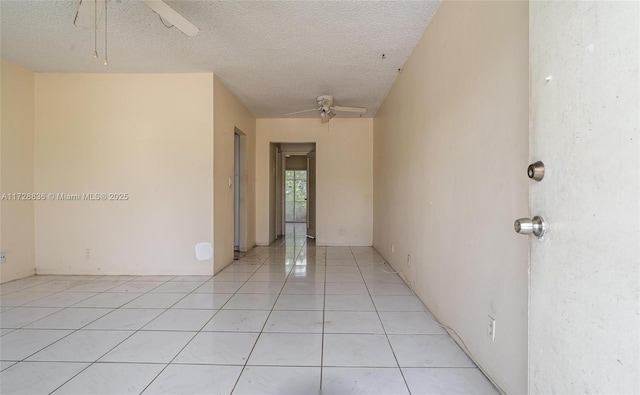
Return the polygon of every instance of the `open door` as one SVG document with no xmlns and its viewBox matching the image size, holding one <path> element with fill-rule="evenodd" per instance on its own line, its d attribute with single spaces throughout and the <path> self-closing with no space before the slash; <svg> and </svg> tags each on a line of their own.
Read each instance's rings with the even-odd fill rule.
<svg viewBox="0 0 640 395">
<path fill-rule="evenodd" d="M 541 240 L 531 235 L 529 350 L 529 393 L 598 393 L 619 394 L 640 392 L 640 284 L 640 179 L 639 175 L 640 111 L 639 61 L 640 57 L 640 2 L 560 1 L 531 1 L 530 6 L 530 76 L 531 98 L 530 161 L 543 161 L 545 169 L 543 180 L 530 182 L 530 215 L 542 217 L 546 223 L 546 233 Z M 525 222 L 520 230 L 541 230 L 534 224 Z"/>
<path fill-rule="evenodd" d="M 312 152 L 306 155 L 307 161 L 307 236 L 311 238 L 316 238 L 316 193 L 316 163 L 315 152 Z"/>
</svg>

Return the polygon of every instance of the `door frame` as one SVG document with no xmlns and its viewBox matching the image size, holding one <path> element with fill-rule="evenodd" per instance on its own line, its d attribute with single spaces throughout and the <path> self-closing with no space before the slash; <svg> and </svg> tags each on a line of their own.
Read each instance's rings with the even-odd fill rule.
<svg viewBox="0 0 640 395">
<path fill-rule="evenodd" d="M 285 188 L 286 155 L 290 155 L 305 156 L 312 152 L 316 155 L 318 146 L 317 141 L 269 141 L 269 161 L 270 165 L 269 186 L 269 192 L 270 196 L 269 201 L 269 222 L 270 226 L 269 239 L 269 244 L 286 233 L 285 208 L 285 200 L 284 196 Z M 281 146 L 289 144 L 313 145 L 312 150 L 300 151 L 287 151 Z M 317 190 L 317 166 L 313 178 L 313 188 Z M 310 188 L 308 181 L 307 188 Z M 317 197 L 315 207 L 317 207 Z M 309 178 L 309 172 L 307 177 Z"/>
<path fill-rule="evenodd" d="M 307 227 L 306 229 L 307 237 L 315 239 L 316 233 L 316 160 L 316 151 L 314 150 L 306 155 L 307 161 L 307 216 L 306 223 Z"/>
<path fill-rule="evenodd" d="M 236 127 L 234 127 L 234 231 L 238 238 L 238 248 L 240 252 L 246 252 L 248 249 L 248 205 L 247 188 L 248 176 L 247 155 L 247 138 L 246 134 Z M 239 169 L 238 180 L 235 179 L 235 163 L 238 163 Z M 237 136 L 238 148 L 235 148 L 236 135 Z M 234 241 L 234 251 L 236 246 Z"/>
</svg>

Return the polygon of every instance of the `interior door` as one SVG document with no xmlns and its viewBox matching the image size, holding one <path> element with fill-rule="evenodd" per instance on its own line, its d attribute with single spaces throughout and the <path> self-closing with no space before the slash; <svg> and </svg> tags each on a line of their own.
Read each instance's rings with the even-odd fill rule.
<svg viewBox="0 0 640 395">
<path fill-rule="evenodd" d="M 316 238 L 316 163 L 315 152 L 312 152 L 307 155 L 307 220 L 307 236 L 311 238 Z"/>
<path fill-rule="evenodd" d="M 531 181 L 530 192 L 531 214 L 543 217 L 549 227 L 543 239 L 531 238 L 529 349 L 529 393 L 640 393 L 639 294 L 640 241 L 639 116 L 640 2 L 595 2 L 531 1 L 530 6 L 530 73 L 531 99 L 530 160 L 545 162 L 545 176 L 540 182 Z"/>
</svg>

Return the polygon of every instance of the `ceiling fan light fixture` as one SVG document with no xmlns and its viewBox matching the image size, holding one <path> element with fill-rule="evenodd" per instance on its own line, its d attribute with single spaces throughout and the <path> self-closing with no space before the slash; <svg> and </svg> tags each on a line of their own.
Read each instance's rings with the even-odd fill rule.
<svg viewBox="0 0 640 395">
<path fill-rule="evenodd" d="M 336 111 L 358 113 L 363 114 L 368 110 L 363 107 L 356 107 L 334 106 L 334 100 L 333 96 L 329 95 L 321 95 L 316 98 L 318 108 L 314 109 L 309 109 L 286 114 L 284 116 L 289 116 L 312 111 L 320 111 L 321 123 L 326 123 L 336 115 Z"/>
<path fill-rule="evenodd" d="M 321 123 L 326 123 L 336 115 L 334 112 L 329 109 L 322 109 L 321 112 Z"/>
</svg>

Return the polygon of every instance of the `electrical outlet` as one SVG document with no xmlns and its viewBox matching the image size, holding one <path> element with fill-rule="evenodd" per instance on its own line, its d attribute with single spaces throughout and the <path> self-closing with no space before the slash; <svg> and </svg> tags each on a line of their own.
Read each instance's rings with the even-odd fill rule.
<svg viewBox="0 0 640 395">
<path fill-rule="evenodd" d="M 91 257 L 91 249 L 87 248 L 85 250 L 85 257 L 86 259 L 90 259 Z"/>
<path fill-rule="evenodd" d="M 392 254 L 395 253 L 395 243 L 392 243 L 391 246 L 391 252 Z"/>
<path fill-rule="evenodd" d="M 489 315 L 488 335 L 492 342 L 496 341 L 495 340 L 496 319 Z"/>
<path fill-rule="evenodd" d="M 412 262 L 411 261 L 411 255 L 409 255 L 411 254 L 407 255 L 407 264 L 410 268 Z"/>
<path fill-rule="evenodd" d="M 2 264 L 6 263 L 6 253 L 4 252 L 0 252 L 0 264 Z"/>
</svg>

